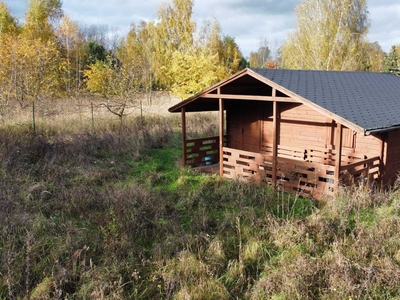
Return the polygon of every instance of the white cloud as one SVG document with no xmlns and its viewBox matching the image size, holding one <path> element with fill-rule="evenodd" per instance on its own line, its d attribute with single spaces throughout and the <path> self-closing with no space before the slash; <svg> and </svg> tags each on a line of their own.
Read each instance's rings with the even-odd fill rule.
<svg viewBox="0 0 400 300">
<path fill-rule="evenodd" d="M 378 41 L 384 51 L 389 51 L 391 46 L 394 45 L 400 44 L 400 3 L 393 3 L 394 1 L 375 1 L 370 2 L 374 4 L 369 7 L 371 22 L 371 26 L 369 36 L 369 40 L 372 42 Z"/>
<path fill-rule="evenodd" d="M 225 0 L 221 1 L 213 0 L 198 0 L 194 2 L 193 17 L 197 23 L 198 27 L 202 26 L 204 20 L 213 17 L 217 19 L 220 23 L 224 34 L 235 38 L 245 56 L 249 55 L 250 51 L 257 51 L 261 37 L 269 41 L 271 48 L 278 47 L 286 38 L 288 33 L 294 29 L 295 19 L 295 8 L 300 0 Z M 162 2 L 169 2 L 167 0 L 63 0 L 63 11 L 73 19 L 81 23 L 106 25 L 118 31 L 121 36 L 125 35 L 129 30 L 132 22 L 138 23 L 142 20 L 148 20 L 157 18 L 157 10 Z M 382 47 L 384 51 L 389 51 L 392 44 L 400 44 L 400 4 L 393 0 L 370 0 L 368 4 L 371 21 L 369 40 L 373 42 L 377 41 Z M 5 2 L 10 8 L 13 14 L 22 20 L 26 6 L 26 0 L 6 0 Z"/>
</svg>

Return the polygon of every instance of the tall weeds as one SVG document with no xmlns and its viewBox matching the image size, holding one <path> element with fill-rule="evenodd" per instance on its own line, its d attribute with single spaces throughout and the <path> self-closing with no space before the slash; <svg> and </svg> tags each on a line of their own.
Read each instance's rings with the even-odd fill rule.
<svg viewBox="0 0 400 300">
<path fill-rule="evenodd" d="M 260 186 L 203 175 L 180 166 L 180 136 L 176 117 L 149 116 L 142 120 L 131 116 L 122 127 L 111 122 L 93 129 L 74 130 L 55 128 L 34 136 L 19 126 L 2 128 L 0 135 L 0 299 L 269 299 L 394 299 L 399 295 L 400 265 L 400 239 L 399 232 L 400 195 L 398 189 L 382 194 L 371 193 L 366 187 L 354 188 L 351 195 L 345 193 L 323 204 L 272 190 L 267 186 Z M 210 116 L 193 115 L 189 128 L 191 136 L 214 135 L 213 126 L 196 127 L 196 122 L 211 121 Z"/>
</svg>

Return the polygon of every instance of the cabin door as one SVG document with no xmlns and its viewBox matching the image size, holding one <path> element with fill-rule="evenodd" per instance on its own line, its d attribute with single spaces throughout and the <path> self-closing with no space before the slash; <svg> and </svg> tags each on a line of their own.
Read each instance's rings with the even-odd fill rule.
<svg viewBox="0 0 400 300">
<path fill-rule="evenodd" d="M 231 142 L 230 144 L 232 148 L 246 151 L 259 153 L 260 151 L 261 138 L 260 117 L 262 110 L 261 102 L 249 101 L 238 101 L 232 108 L 229 113 L 229 129 Z"/>
</svg>

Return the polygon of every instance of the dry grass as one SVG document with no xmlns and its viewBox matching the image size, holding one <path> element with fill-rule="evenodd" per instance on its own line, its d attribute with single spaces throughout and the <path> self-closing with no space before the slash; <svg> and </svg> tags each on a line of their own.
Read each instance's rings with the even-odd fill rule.
<svg viewBox="0 0 400 300">
<path fill-rule="evenodd" d="M 384 194 L 372 193 L 366 186 L 354 188 L 352 195 L 345 193 L 323 205 L 258 186 L 201 175 L 191 170 L 179 167 L 180 116 L 158 114 L 173 103 L 165 97 L 158 106 L 155 99 L 142 120 L 138 114 L 129 115 L 122 126 L 114 116 L 99 108 L 92 124 L 90 109 L 72 106 L 89 104 L 96 99 L 88 98 L 61 102 L 46 106 L 46 113 L 38 109 L 38 135 L 31 135 L 29 128 L 29 112 L 17 110 L 14 118 L 3 112 L 0 138 L 0 299 L 351 299 L 396 299 L 400 293 L 400 192 L 396 187 Z M 215 134 L 216 117 L 194 113 L 188 120 L 189 134 L 193 137 Z"/>
</svg>

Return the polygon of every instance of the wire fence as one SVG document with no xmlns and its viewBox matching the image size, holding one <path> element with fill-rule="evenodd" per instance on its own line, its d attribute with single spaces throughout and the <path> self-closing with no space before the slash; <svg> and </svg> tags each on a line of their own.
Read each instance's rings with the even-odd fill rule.
<svg viewBox="0 0 400 300">
<path fill-rule="evenodd" d="M 40 132 L 44 132 L 58 128 L 62 128 L 67 131 L 94 130 L 108 126 L 120 125 L 120 124 L 139 117 L 147 117 L 157 115 L 169 115 L 168 110 L 169 107 L 179 102 L 179 99 L 172 97 L 166 92 L 153 93 L 151 100 L 145 95 L 139 95 L 125 102 L 117 99 L 105 99 L 89 95 L 82 95 L 70 98 L 40 100 L 34 103 L 30 102 L 21 104 L 12 102 L 0 102 L 0 126 L 12 126 L 24 128 L 30 127 L 31 129 Z"/>
</svg>

